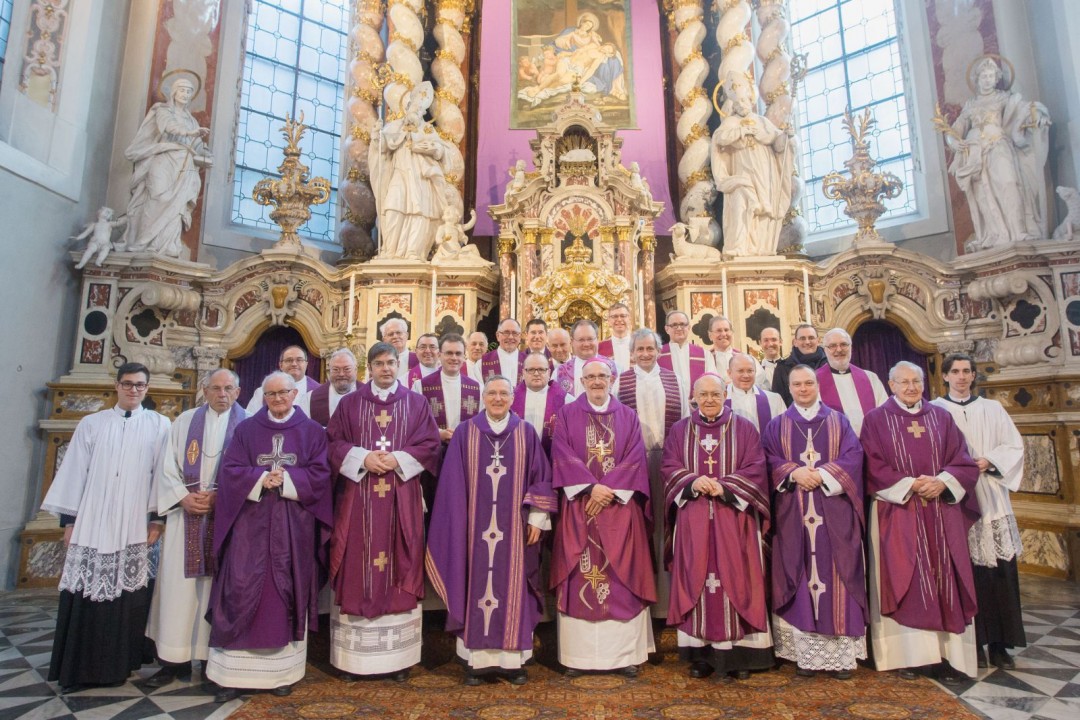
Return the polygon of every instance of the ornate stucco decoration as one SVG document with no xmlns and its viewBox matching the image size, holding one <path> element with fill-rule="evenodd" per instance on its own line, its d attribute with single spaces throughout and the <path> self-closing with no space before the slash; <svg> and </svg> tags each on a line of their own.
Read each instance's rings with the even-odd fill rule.
<svg viewBox="0 0 1080 720">
<path fill-rule="evenodd" d="M 897 278 L 891 270 L 885 269 L 864 269 L 863 271 L 850 277 L 858 294 L 862 296 L 864 305 L 876 321 L 884 318 L 889 308 L 892 297 L 896 294 Z"/>
<path fill-rule="evenodd" d="M 967 288 L 969 296 L 976 300 L 993 300 L 999 307 L 1003 333 L 993 351 L 993 360 L 1004 367 L 1047 363 L 1061 355 L 1061 348 L 1056 345 L 1054 339 L 1060 328 L 1058 313 L 1049 311 L 1055 302 L 1052 289 L 1046 280 L 1032 272 L 1014 272 L 974 280 Z"/>
<path fill-rule="evenodd" d="M 297 309 L 293 306 L 299 295 L 296 286 L 296 279 L 288 275 L 279 274 L 271 276 L 268 280 L 260 282 L 260 287 L 262 291 L 261 300 L 266 304 L 266 313 L 273 325 L 285 326 L 287 318 L 295 315 Z"/>
<path fill-rule="evenodd" d="M 568 323 L 582 318 L 603 317 L 609 307 L 616 302 L 626 302 L 629 295 L 629 283 L 622 277 L 591 263 L 592 252 L 582 244 L 580 238 L 576 238 L 572 246 L 565 251 L 566 262 L 553 272 L 535 279 L 529 288 L 533 302 L 543 308 L 543 318 L 550 324 Z"/>
<path fill-rule="evenodd" d="M 300 250 L 301 243 L 296 230 L 311 218 L 310 206 L 327 203 L 330 196 L 330 183 L 326 178 L 309 176 L 309 168 L 299 160 L 301 152 L 298 144 L 306 129 L 302 111 L 297 121 L 287 116 L 281 131 L 287 143 L 283 152 L 285 159 L 278 168 L 281 179 L 264 178 L 257 183 L 253 191 L 253 198 L 260 205 L 274 205 L 275 209 L 270 214 L 270 218 L 281 227 L 281 235 L 274 248 L 280 250 Z"/>
</svg>

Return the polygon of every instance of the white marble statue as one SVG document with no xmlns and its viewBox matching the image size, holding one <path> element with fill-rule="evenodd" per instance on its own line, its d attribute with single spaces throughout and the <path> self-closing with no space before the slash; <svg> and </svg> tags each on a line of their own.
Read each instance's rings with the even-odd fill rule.
<svg viewBox="0 0 1080 720">
<path fill-rule="evenodd" d="M 673 263 L 686 258 L 688 260 L 721 261 L 721 252 L 717 249 L 706 244 L 696 244 L 702 230 L 694 224 L 689 225 L 678 221 L 669 230 L 672 234 L 674 252 Z"/>
<path fill-rule="evenodd" d="M 639 163 L 634 160 L 629 168 L 630 176 L 630 184 L 633 189 L 641 194 L 643 201 L 646 206 L 651 205 L 653 199 L 650 187 L 647 180 L 641 175 Z"/>
<path fill-rule="evenodd" d="M 526 164 L 524 159 L 518 159 L 515 164 L 514 169 L 509 171 L 511 180 L 507 185 L 504 197 L 504 201 L 508 200 L 511 196 L 523 190 L 527 182 L 526 173 Z"/>
<path fill-rule="evenodd" d="M 1055 191 L 1065 204 L 1066 210 L 1066 216 L 1054 231 L 1052 235 L 1053 240 L 1072 240 L 1080 230 L 1080 189 L 1063 186 L 1058 186 Z"/>
<path fill-rule="evenodd" d="M 448 205 L 448 185 L 440 163 L 447 154 L 449 146 L 423 117 L 433 101 L 434 93 L 431 83 L 425 81 L 404 96 L 401 103 L 404 116 L 383 126 L 375 125 L 376 140 L 371 143 L 369 150 L 370 175 L 378 212 L 379 234 L 378 258 L 424 260 L 428 257 L 444 212 Z"/>
<path fill-rule="evenodd" d="M 97 213 L 95 221 L 88 223 L 82 232 L 71 238 L 78 241 L 89 237 L 87 245 L 75 269 L 83 269 L 92 258 L 95 266 L 100 267 L 113 248 L 112 233 L 115 228 L 124 226 L 129 221 L 125 215 L 113 221 L 114 211 L 108 207 L 101 207 Z"/>
<path fill-rule="evenodd" d="M 134 163 L 134 171 L 130 182 L 131 194 L 127 210 L 128 225 L 122 243 L 127 251 L 146 252 L 178 258 L 182 252 L 181 233 L 191 226 L 192 214 L 201 190 L 200 168 L 212 166 L 211 150 L 206 143 L 210 130 L 199 126 L 187 107 L 196 93 L 195 83 L 186 76 L 179 76 L 168 87 L 168 101 L 154 104 L 145 117 L 134 139 L 125 151 L 125 157 Z"/>
<path fill-rule="evenodd" d="M 775 256 L 783 221 L 791 205 L 791 181 L 794 159 L 791 128 L 779 129 L 769 120 L 755 111 L 754 83 L 741 73 L 730 72 L 724 82 L 725 92 L 731 103 L 732 113 L 724 117 L 712 137 L 710 153 L 713 179 L 717 190 L 725 196 L 722 221 L 724 253 L 733 256 Z"/>
<path fill-rule="evenodd" d="M 1046 186 L 1043 175 L 1048 145 L 1049 116 L 1042 103 L 1025 101 L 1019 94 L 1010 91 L 1012 81 L 1004 82 L 1002 68 L 993 56 L 985 56 L 973 63 L 974 82 L 968 81 L 976 95 L 966 101 L 950 132 L 946 134 L 946 142 L 955 153 L 948 169 L 968 199 L 975 230 L 975 240 L 966 246 L 971 250 L 981 250 L 1047 237 Z"/>
<path fill-rule="evenodd" d="M 470 209 L 470 220 L 463 224 L 456 208 L 449 206 L 444 209 L 442 217 L 443 221 L 437 230 L 435 251 L 431 261 L 432 265 L 439 267 L 450 265 L 463 266 L 490 266 L 492 263 L 483 259 L 475 245 L 470 244 L 466 232 L 475 226 L 476 218 L 475 210 Z"/>
</svg>

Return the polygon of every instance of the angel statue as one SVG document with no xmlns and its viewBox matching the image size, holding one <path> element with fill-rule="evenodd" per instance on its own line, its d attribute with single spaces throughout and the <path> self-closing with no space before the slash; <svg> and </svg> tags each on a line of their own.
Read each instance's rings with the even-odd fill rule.
<svg viewBox="0 0 1080 720">
<path fill-rule="evenodd" d="M 101 207 L 97 213 L 96 220 L 87 224 L 83 231 L 78 235 L 71 238 L 78 241 L 90 237 L 81 259 L 75 267 L 82 270 L 92 259 L 95 266 L 100 267 L 113 247 L 111 237 L 114 229 L 126 225 L 128 220 L 125 215 L 113 221 L 114 211 L 108 207 Z"/>
<path fill-rule="evenodd" d="M 448 205 L 443 212 L 443 222 L 438 228 L 435 241 L 436 249 L 431 261 L 434 266 L 457 265 L 488 265 L 492 264 L 482 258 L 477 247 L 470 244 L 466 232 L 474 227 L 476 223 L 476 215 L 475 210 L 470 210 L 471 217 L 467 223 L 460 222 L 460 217 L 456 208 Z"/>
</svg>

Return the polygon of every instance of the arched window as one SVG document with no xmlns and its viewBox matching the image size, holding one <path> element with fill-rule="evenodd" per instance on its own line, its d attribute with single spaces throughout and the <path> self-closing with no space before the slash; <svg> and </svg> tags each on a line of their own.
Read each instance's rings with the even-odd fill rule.
<svg viewBox="0 0 1080 720">
<path fill-rule="evenodd" d="M 301 111 L 308 129 L 301 142 L 303 162 L 309 166 L 312 175 L 329 178 L 332 189 L 329 203 L 312 207 L 312 218 L 299 233 L 325 243 L 336 243 L 337 194 L 350 10 L 348 0 L 252 0 L 246 31 L 244 63 L 241 79 L 233 184 L 232 223 L 275 231 L 267 211 L 251 199 L 252 188 L 261 178 L 275 175 L 282 158 L 283 141 L 280 130 L 286 114 L 297 119 Z"/>
<path fill-rule="evenodd" d="M 791 2 L 792 43 L 796 53 L 807 53 L 807 72 L 796 99 L 801 147 L 801 174 L 807 185 L 802 207 L 812 235 L 850 231 L 856 224 L 843 213 L 843 203 L 828 200 L 822 193 L 822 178 L 833 170 L 844 171 L 843 163 L 852 156 L 851 140 L 840 122 L 847 106 L 857 115 L 868 107 L 877 122 L 870 151 L 882 170 L 892 172 L 904 182 L 903 194 L 889 202 L 881 221 L 920 214 L 920 197 L 913 146 L 915 123 L 910 119 L 915 110 L 908 82 L 905 50 L 901 40 L 898 8 L 893 0 L 795 0 Z"/>
</svg>

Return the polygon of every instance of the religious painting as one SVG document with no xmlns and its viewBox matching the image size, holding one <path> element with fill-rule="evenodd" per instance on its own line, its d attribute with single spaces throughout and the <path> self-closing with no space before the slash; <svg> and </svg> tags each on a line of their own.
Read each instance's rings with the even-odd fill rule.
<svg viewBox="0 0 1080 720">
<path fill-rule="evenodd" d="M 511 57 L 512 75 L 510 129 L 533 129 L 550 122 L 551 112 L 563 104 L 576 82 L 588 101 L 599 108 L 605 122 L 620 128 L 636 128 L 636 114 L 633 93 L 630 0 L 512 0 Z"/>
</svg>

